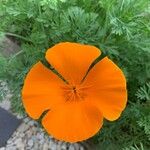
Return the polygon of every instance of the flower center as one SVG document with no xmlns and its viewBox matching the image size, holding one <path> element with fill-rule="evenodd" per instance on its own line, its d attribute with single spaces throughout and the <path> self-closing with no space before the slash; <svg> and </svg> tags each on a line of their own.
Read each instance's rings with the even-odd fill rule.
<svg viewBox="0 0 150 150">
<path fill-rule="evenodd" d="M 80 100 L 84 100 L 86 96 L 86 90 L 85 89 L 87 88 L 80 86 L 82 85 L 68 85 L 64 87 L 62 87 L 64 95 L 66 101 L 73 101 Z"/>
<path fill-rule="evenodd" d="M 72 89 L 75 94 L 76 94 L 77 91 L 76 86 L 73 86 Z"/>
</svg>

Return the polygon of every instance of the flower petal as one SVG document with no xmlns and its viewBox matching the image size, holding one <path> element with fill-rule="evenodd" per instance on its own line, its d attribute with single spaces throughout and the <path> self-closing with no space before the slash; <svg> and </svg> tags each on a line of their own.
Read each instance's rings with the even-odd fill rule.
<svg viewBox="0 0 150 150">
<path fill-rule="evenodd" d="M 97 106 L 102 113 L 105 118 L 112 121 L 112 120 L 116 120 L 124 109 L 126 105 L 127 101 L 127 96 L 126 81 L 123 73 L 120 68 L 115 65 L 111 60 L 106 57 L 94 66 L 89 73 L 86 78 L 83 84 L 85 85 L 83 86 L 91 86 L 91 88 L 87 89 L 88 97 L 89 101 Z M 92 101 L 89 100 L 93 99 Z"/>
<path fill-rule="evenodd" d="M 84 76 L 90 65 L 101 53 L 99 49 L 93 46 L 87 45 L 81 45 L 83 44 L 64 42 L 66 43 L 61 43 L 57 44 L 53 47 L 49 49 L 48 50 L 46 54 L 46 58 L 49 63 L 68 81 L 69 81 L 74 84 L 79 84 Z"/>
<path fill-rule="evenodd" d="M 72 103 L 72 102 L 69 104 L 67 104 L 63 106 L 55 108 L 53 111 L 53 109 L 47 113 L 45 117 L 43 118 L 42 123 L 47 132 L 56 138 L 56 139 L 68 142 L 76 142 L 80 141 L 85 140 L 91 137 L 99 131 L 99 130 L 102 126 L 103 118 L 101 114 L 98 109 L 85 103 L 80 102 L 80 104 L 76 102 Z"/>
<path fill-rule="evenodd" d="M 27 77 L 26 77 L 22 91 L 22 94 L 23 104 L 26 110 L 30 117 L 35 118 L 33 119 L 38 119 L 45 110 L 50 109 L 54 106 L 58 104 L 63 103 L 65 102 L 62 91 L 61 86 L 65 85 L 64 84 L 64 82 L 51 71 L 44 66 L 41 62 L 38 62 L 38 63 L 34 65 L 27 75 Z"/>
</svg>

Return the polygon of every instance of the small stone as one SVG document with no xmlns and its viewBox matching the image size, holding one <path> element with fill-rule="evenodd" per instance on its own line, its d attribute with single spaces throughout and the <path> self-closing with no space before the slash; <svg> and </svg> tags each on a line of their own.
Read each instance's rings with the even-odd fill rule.
<svg viewBox="0 0 150 150">
<path fill-rule="evenodd" d="M 19 128 L 18 127 L 18 132 L 21 132 L 19 133 L 24 132 L 29 128 L 28 125 L 27 125 L 24 123 L 23 122 Z"/>
<path fill-rule="evenodd" d="M 8 148 L 7 146 L 5 150 L 16 150 L 16 147 L 14 146 L 8 146 Z"/>
<path fill-rule="evenodd" d="M 25 123 L 28 123 L 29 122 L 29 118 L 27 116 L 24 120 Z"/>
<path fill-rule="evenodd" d="M 33 135 L 31 138 L 34 142 L 38 140 L 37 139 L 36 135 Z"/>
<path fill-rule="evenodd" d="M 39 150 L 39 146 L 38 143 L 35 143 L 33 147 L 33 150 Z"/>
<path fill-rule="evenodd" d="M 40 139 L 39 143 L 42 144 L 44 143 L 44 139 Z"/>
<path fill-rule="evenodd" d="M 39 150 L 42 150 L 43 146 L 44 145 L 39 144 L 38 147 Z"/>
<path fill-rule="evenodd" d="M 47 143 L 44 143 L 43 148 L 43 150 L 48 150 L 49 147 Z"/>
<path fill-rule="evenodd" d="M 31 138 L 28 142 L 28 144 L 31 148 L 32 147 L 34 143 L 32 139 Z"/>
<path fill-rule="evenodd" d="M 14 136 L 16 137 L 17 135 L 17 137 L 21 134 L 19 132 L 15 132 Z"/>
<path fill-rule="evenodd" d="M 22 138 L 26 135 L 24 133 L 20 133 L 19 136 L 21 138 Z"/>
<path fill-rule="evenodd" d="M 37 138 L 40 139 L 44 139 L 44 133 L 37 133 Z"/>
<path fill-rule="evenodd" d="M 7 141 L 7 144 L 11 144 L 12 142 L 11 138 L 10 140 Z"/>
<path fill-rule="evenodd" d="M 84 150 L 84 149 L 81 145 L 80 150 Z"/>
<path fill-rule="evenodd" d="M 57 146 L 56 145 L 52 145 L 51 150 L 57 150 Z"/>
<path fill-rule="evenodd" d="M 74 146 L 72 145 L 70 145 L 69 148 L 69 150 L 75 150 Z"/>
<path fill-rule="evenodd" d="M 40 139 L 40 133 L 37 133 L 36 137 L 39 139 Z"/>
<path fill-rule="evenodd" d="M 22 142 L 22 140 L 23 139 L 19 138 L 17 139 L 16 139 L 14 143 L 16 144 Z"/>
<path fill-rule="evenodd" d="M 11 141 L 13 144 L 16 139 L 16 135 L 14 133 L 13 136 L 8 140 Z M 7 142 L 8 144 L 8 141 Z"/>
<path fill-rule="evenodd" d="M 67 145 L 65 143 L 61 145 L 61 150 L 66 150 L 67 149 Z"/>
<path fill-rule="evenodd" d="M 31 150 L 31 147 L 30 146 L 26 146 L 26 150 Z"/>
<path fill-rule="evenodd" d="M 57 145 L 56 148 L 56 150 L 62 150 L 61 147 L 61 145 Z"/>
<path fill-rule="evenodd" d="M 16 117 L 19 119 L 23 119 L 23 116 L 19 114 L 16 114 Z"/>
<path fill-rule="evenodd" d="M 34 121 L 32 120 L 31 119 L 28 123 L 29 126 L 34 126 Z"/>
<path fill-rule="evenodd" d="M 56 142 L 59 144 L 57 145 L 62 145 L 64 143 L 61 141 Z"/>
<path fill-rule="evenodd" d="M 27 132 L 25 133 L 28 138 L 30 138 L 32 135 L 32 131 L 28 130 L 29 131 L 25 131 Z"/>
<path fill-rule="evenodd" d="M 49 142 L 49 148 L 50 146 L 51 150 L 56 150 L 57 146 L 55 145 L 57 144 L 52 141 Z"/>
<path fill-rule="evenodd" d="M 9 100 L 3 100 L 0 104 L 1 107 L 7 110 L 10 110 L 11 104 Z"/>
<path fill-rule="evenodd" d="M 79 150 L 80 149 L 79 144 L 76 143 L 74 144 L 75 150 Z"/>
<path fill-rule="evenodd" d="M 19 150 L 23 150 L 25 146 L 23 142 L 19 142 L 21 143 L 17 143 L 16 146 Z"/>
</svg>

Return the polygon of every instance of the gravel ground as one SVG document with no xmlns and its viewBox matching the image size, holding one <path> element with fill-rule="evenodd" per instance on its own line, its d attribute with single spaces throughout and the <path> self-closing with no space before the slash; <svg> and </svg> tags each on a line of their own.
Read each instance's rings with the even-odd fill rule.
<svg viewBox="0 0 150 150">
<path fill-rule="evenodd" d="M 85 148 L 80 144 L 79 143 L 71 144 L 60 141 L 57 140 L 50 136 L 45 133 L 43 128 L 41 128 L 39 124 L 35 121 L 29 118 L 30 117 L 24 117 L 26 118 L 21 118 L 23 119 L 22 123 L 13 134 L 9 140 L 8 139 L 7 144 L 5 147 L 1 147 L 0 150 L 85 150 Z M 0 81 L 0 86 L 1 96 L 2 102 L 0 102 L 0 106 L 9 111 L 12 111 L 10 110 L 11 104 L 10 106 L 11 93 L 9 90 L 7 85 L 6 82 L 2 81 Z"/>
<path fill-rule="evenodd" d="M 7 141 L 7 143 L 6 147 L 4 147 L 0 148 L 0 150 L 84 150 L 84 148 L 79 144 L 78 143 L 72 144 L 67 143 L 56 140 L 53 138 L 47 135 L 42 128 L 40 128 L 37 122 L 30 119 L 30 118 L 27 117 L 23 119 L 23 122 L 19 127 L 14 133 L 11 138 Z"/>
</svg>

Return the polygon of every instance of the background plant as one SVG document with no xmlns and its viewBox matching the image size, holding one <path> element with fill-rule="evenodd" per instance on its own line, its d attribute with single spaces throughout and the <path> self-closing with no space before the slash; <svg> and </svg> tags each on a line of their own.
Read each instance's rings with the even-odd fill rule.
<svg viewBox="0 0 150 150">
<path fill-rule="evenodd" d="M 118 65 L 120 66 L 126 75 L 128 88 L 128 105 L 121 118 L 114 122 L 109 122 L 105 121 L 103 129 L 95 136 L 93 140 L 101 149 L 112 150 L 118 150 L 122 149 L 127 150 L 147 150 L 150 146 L 150 18 L 150 7 L 149 0 L 78 0 L 1 0 L 0 3 L 0 32 L 1 40 L 4 35 L 18 42 L 20 46 L 20 51 L 8 57 L 2 56 L 3 47 L 2 43 L 0 48 L 1 52 L 0 57 L 0 78 L 8 82 L 13 93 L 12 102 L 12 110 L 19 113 L 24 114 L 24 110 L 21 102 L 20 93 L 23 83 L 24 77 L 34 63 L 35 63 L 44 56 L 45 50 L 59 42 L 66 41 L 77 42 L 94 45 L 101 49 L 105 53 Z"/>
</svg>

